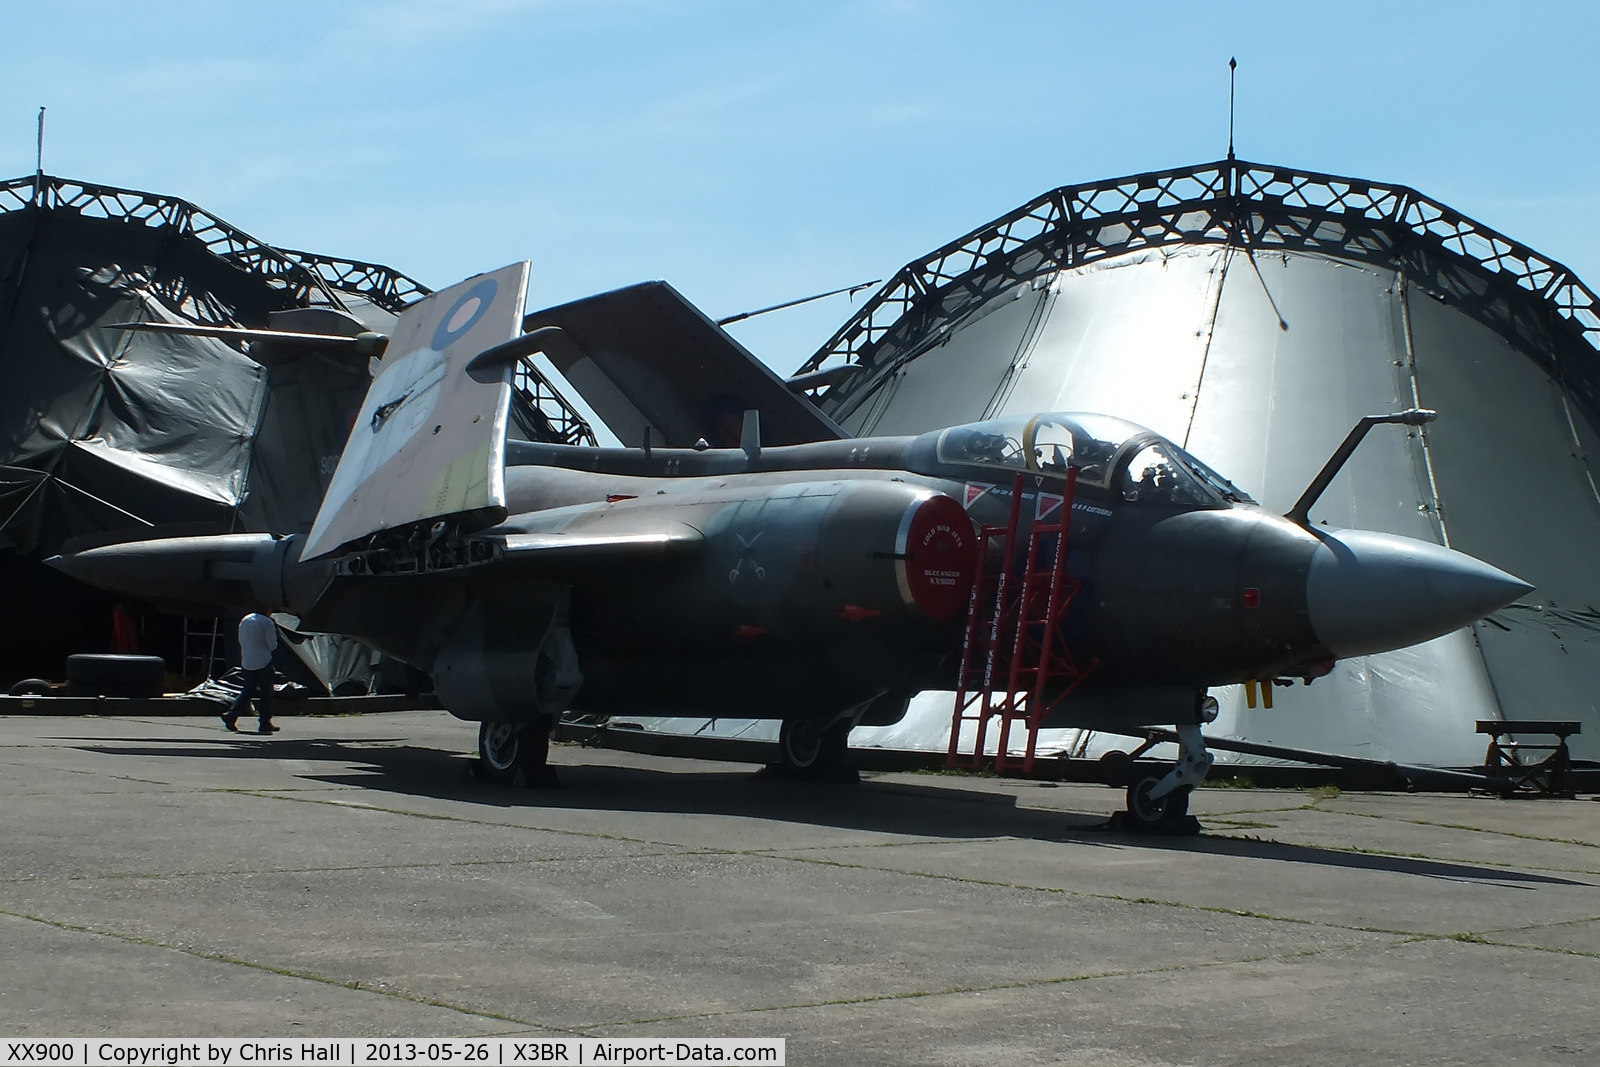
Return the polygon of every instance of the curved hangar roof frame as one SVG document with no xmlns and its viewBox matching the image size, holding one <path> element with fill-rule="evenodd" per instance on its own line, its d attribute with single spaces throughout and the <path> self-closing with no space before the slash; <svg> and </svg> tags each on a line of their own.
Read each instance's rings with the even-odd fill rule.
<svg viewBox="0 0 1600 1067">
<path fill-rule="evenodd" d="M 175 236 L 193 241 L 220 260 L 267 281 L 272 287 L 284 290 L 293 305 L 345 308 L 339 292 L 362 298 L 394 315 L 432 290 L 387 266 L 276 248 L 266 244 L 184 200 L 163 195 L 91 184 L 45 175 L 0 181 L 0 214 L 33 208 L 168 230 Z M 163 295 L 172 310 L 200 325 L 235 325 L 226 308 L 187 289 L 181 276 L 168 277 Z"/>
<path fill-rule="evenodd" d="M 1194 244 L 1225 244 L 1252 252 L 1307 251 L 1401 270 L 1411 281 L 1487 325 L 1522 350 L 1547 360 L 1551 371 L 1598 413 L 1600 408 L 1600 299 L 1566 267 L 1408 187 L 1234 160 L 1223 161 L 1055 189 L 900 269 L 796 374 L 853 363 L 864 369 L 817 395 L 823 412 L 841 423 L 903 365 L 943 340 L 966 317 L 1003 292 L 1036 277 L 1136 251 Z"/>
<path fill-rule="evenodd" d="M 270 246 L 185 200 L 164 195 L 99 185 L 42 174 L 0 182 L 0 214 L 31 209 L 75 214 L 86 219 L 116 221 L 167 231 L 284 294 L 287 306 L 331 308 L 352 311 L 340 294 L 356 297 L 394 316 L 433 290 L 388 266 Z M 535 429 L 570 444 L 595 444 L 595 437 L 585 418 L 530 363 L 521 362 L 514 382 L 522 400 L 537 412 L 547 425 Z M 171 273 L 151 278 L 149 286 L 173 312 L 199 325 L 240 326 L 232 310 L 209 291 L 192 287 L 183 273 Z"/>
</svg>

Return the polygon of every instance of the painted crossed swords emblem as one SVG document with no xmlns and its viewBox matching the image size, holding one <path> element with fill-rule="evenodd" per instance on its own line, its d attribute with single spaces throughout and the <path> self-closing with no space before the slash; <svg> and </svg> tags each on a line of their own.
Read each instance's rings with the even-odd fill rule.
<svg viewBox="0 0 1600 1067">
<path fill-rule="evenodd" d="M 742 535 L 734 534 L 740 543 L 741 550 L 735 565 L 729 572 L 729 579 L 731 584 L 735 584 L 743 572 L 744 566 L 748 560 L 757 581 L 764 581 L 766 570 L 755 557 L 755 545 L 765 531 L 760 531 L 747 540 Z"/>
</svg>

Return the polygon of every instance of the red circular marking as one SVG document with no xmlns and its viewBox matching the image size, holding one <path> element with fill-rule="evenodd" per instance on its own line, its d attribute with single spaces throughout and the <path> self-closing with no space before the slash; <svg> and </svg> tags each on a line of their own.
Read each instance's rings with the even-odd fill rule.
<svg viewBox="0 0 1600 1067">
<path fill-rule="evenodd" d="M 977 539 L 972 521 L 959 503 L 948 496 L 938 495 L 917 504 L 910 523 L 905 550 L 908 557 L 904 562 L 907 585 L 916 606 L 932 619 L 947 619 L 966 609 L 975 572 Z"/>
</svg>

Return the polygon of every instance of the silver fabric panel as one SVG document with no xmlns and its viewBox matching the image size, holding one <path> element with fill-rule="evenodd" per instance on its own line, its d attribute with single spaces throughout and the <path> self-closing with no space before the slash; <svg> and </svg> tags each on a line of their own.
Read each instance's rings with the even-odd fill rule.
<svg viewBox="0 0 1600 1067">
<path fill-rule="evenodd" d="M 1415 289 L 1408 300 L 1422 401 L 1442 412 L 1428 434 L 1451 547 L 1476 555 L 1533 583 L 1537 591 L 1475 628 L 1505 718 L 1580 719 L 1585 732 L 1570 741 L 1575 758 L 1600 759 L 1600 698 L 1596 669 L 1600 654 L 1600 556 L 1600 512 L 1584 461 L 1595 432 L 1583 408 L 1569 407 L 1580 434 L 1576 442 L 1560 386 L 1547 371 L 1484 326 Z"/>
<path fill-rule="evenodd" d="M 1024 285 L 1001 297 L 993 309 L 960 325 L 946 339 L 897 372 L 895 380 L 841 423 L 854 436 L 913 434 L 984 418 L 1009 369 L 1033 334 L 1042 304 L 1049 298 L 1047 292 Z"/>
<path fill-rule="evenodd" d="M 1257 253 L 1255 263 L 1235 252 L 1219 306 L 1211 352 L 1187 447 L 1273 510 L 1288 510 L 1360 417 L 1408 408 L 1413 402 L 1395 274 L 1313 256 Z M 1241 686 L 1215 690 L 1223 711 L 1215 732 L 1257 741 L 1368 758 L 1459 766 L 1479 760 L 1484 747 L 1473 731 L 1474 719 L 1496 717 L 1492 694 L 1468 630 L 1411 649 L 1342 661 L 1330 676 L 1309 685 L 1275 690 L 1274 709 L 1245 707 Z M 1312 521 L 1439 541 L 1419 438 L 1402 426 L 1376 427 L 1311 511 Z"/>
<path fill-rule="evenodd" d="M 1258 253 L 1259 278 L 1246 255 L 1235 253 L 1229 266 L 1192 430 L 1180 443 L 1275 512 L 1288 510 L 1361 416 L 1411 407 L 1410 384 L 1403 366 L 1404 344 L 1395 316 L 1394 275 L 1308 256 Z M 1311 511 L 1312 521 L 1438 540 L 1427 517 L 1418 512 L 1421 497 L 1404 427 L 1377 427 Z M 1267 291 L 1290 327 L 1282 331 Z"/>
<path fill-rule="evenodd" d="M 1258 254 L 1254 267 L 1244 254 L 1210 247 L 1165 257 L 1146 255 L 1058 276 L 1053 300 L 1003 410 L 1096 409 L 1148 425 L 1174 438 L 1271 508 L 1287 510 L 1360 416 L 1409 408 L 1413 399 L 1394 273 L 1304 255 Z M 1310 685 L 1275 689 L 1275 708 L 1246 709 L 1241 686 L 1215 690 L 1222 710 L 1216 734 L 1377 759 L 1462 766 L 1481 760 L 1484 745 L 1473 729 L 1474 719 L 1497 717 L 1494 695 L 1471 631 L 1462 631 L 1415 648 L 1340 663 L 1333 674 Z M 1439 541 L 1421 443 L 1402 427 L 1376 428 L 1312 511 L 1313 520 Z M 924 694 L 898 726 L 857 732 L 854 743 L 939 749 L 948 741 L 949 695 Z M 1041 750 L 1099 752 L 1121 742 L 1065 730 L 1041 734 Z"/>
<path fill-rule="evenodd" d="M 1589 458 L 1600 458 L 1600 427 L 1580 408 L 1570 410 L 1542 367 L 1461 312 L 1413 290 L 1408 299 L 1419 403 L 1442 412 L 1424 442 L 1415 430 L 1389 425 L 1376 427 L 1311 512 L 1313 521 L 1444 541 L 1540 586 L 1536 594 L 1484 624 L 1408 649 L 1344 661 L 1315 684 L 1274 689 L 1274 709 L 1245 707 L 1242 686 L 1214 690 L 1222 709 L 1214 735 L 1405 763 L 1469 766 L 1481 761 L 1486 744 L 1473 721 L 1504 717 L 1582 718 L 1587 732 L 1572 739 L 1574 756 L 1600 759 L 1600 687 L 1594 685 L 1600 656 L 1600 508 L 1588 475 Z M 1405 409 L 1414 403 L 1402 293 L 1395 273 L 1304 254 L 1258 253 L 1255 265 L 1241 252 L 1206 247 L 1168 255 L 1144 254 L 1058 275 L 1031 333 L 1013 304 L 953 330 L 949 342 L 904 368 L 877 432 L 913 432 L 976 418 L 1020 354 L 1016 380 L 1002 389 L 999 411 L 1098 410 L 1150 426 L 1178 441 L 1275 511 L 1288 509 L 1361 416 Z M 943 751 L 949 735 L 951 694 L 924 692 L 897 726 L 856 730 L 852 744 Z M 1130 743 L 1113 736 L 1043 730 L 1039 751 L 1095 756 Z M 745 721 L 716 724 L 715 731 L 765 736 L 767 730 Z M 1427 469 L 1430 455 L 1445 513 L 1441 529 Z M 1273 762 L 1221 752 L 1223 763 Z M 693 733 L 701 724 L 680 722 L 674 729 Z"/>
<path fill-rule="evenodd" d="M 1497 717 L 1493 692 L 1470 630 L 1463 630 L 1411 648 L 1339 661 L 1332 674 L 1311 684 L 1274 689 L 1274 709 L 1246 707 L 1241 686 L 1212 689 L 1221 707 L 1218 722 L 1207 732 L 1268 744 L 1406 763 L 1459 767 L 1481 763 L 1486 740 L 1474 732 L 1475 719 Z M 1235 756 L 1231 762 L 1266 762 L 1253 757 Z"/>
<path fill-rule="evenodd" d="M 995 414 L 1072 410 L 1118 414 L 1181 441 L 1192 412 L 1222 260 L 1221 249 L 1206 248 L 1165 255 L 1154 253 L 1058 274 L 1038 332 Z"/>
</svg>

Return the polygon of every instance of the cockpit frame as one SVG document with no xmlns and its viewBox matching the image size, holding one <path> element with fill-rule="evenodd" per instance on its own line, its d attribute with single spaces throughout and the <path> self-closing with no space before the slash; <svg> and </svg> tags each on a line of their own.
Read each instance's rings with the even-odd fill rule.
<svg viewBox="0 0 1600 1067">
<path fill-rule="evenodd" d="M 1064 478 L 1069 466 L 1077 470 L 1077 487 L 1128 502 L 1163 503 L 1196 508 L 1219 508 L 1253 501 L 1230 482 L 1161 434 L 1121 419 L 1092 413 L 1049 412 L 1008 416 L 938 430 L 933 450 L 941 466 L 962 466 Z M 1148 460 L 1135 479 L 1130 477 L 1132 464 L 1148 454 Z"/>
</svg>

